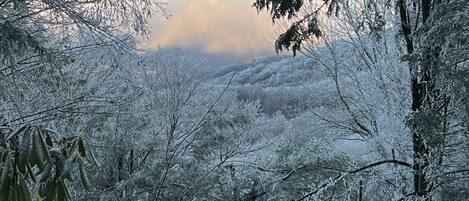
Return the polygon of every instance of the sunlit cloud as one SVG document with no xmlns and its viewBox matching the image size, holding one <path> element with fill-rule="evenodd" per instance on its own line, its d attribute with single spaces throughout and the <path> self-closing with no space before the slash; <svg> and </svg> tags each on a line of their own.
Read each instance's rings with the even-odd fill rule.
<svg viewBox="0 0 469 201">
<path fill-rule="evenodd" d="M 213 6 L 219 3 L 219 0 L 205 0 L 205 2 Z"/>
<path fill-rule="evenodd" d="M 156 19 L 152 23 L 152 27 L 153 33 L 151 39 L 146 43 L 146 47 L 149 48 L 160 46 L 175 46 L 192 48 L 196 48 L 208 53 L 228 53 L 239 54 L 254 53 L 272 51 L 272 33 L 275 32 L 268 16 L 264 14 L 258 14 L 256 10 L 252 7 L 252 0 L 173 0 L 168 2 L 170 5 L 171 18 L 167 20 Z"/>
</svg>

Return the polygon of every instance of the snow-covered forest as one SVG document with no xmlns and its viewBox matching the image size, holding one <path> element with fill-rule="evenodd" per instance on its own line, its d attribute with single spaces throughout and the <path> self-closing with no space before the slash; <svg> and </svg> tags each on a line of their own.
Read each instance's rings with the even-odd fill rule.
<svg viewBox="0 0 469 201">
<path fill-rule="evenodd" d="M 381 200 L 402 201 L 469 200 L 469 0 L 253 0 L 251 9 L 268 13 L 279 33 L 272 49 L 278 52 L 292 51 L 293 55 L 266 56 L 247 62 L 214 67 L 176 47 L 139 49 L 139 38 L 149 36 L 149 18 L 168 18 L 171 4 L 153 0 L 0 0 L 0 201 L 63 201 L 204 200 L 263 201 L 286 200 L 348 200 L 352 201 Z"/>
</svg>

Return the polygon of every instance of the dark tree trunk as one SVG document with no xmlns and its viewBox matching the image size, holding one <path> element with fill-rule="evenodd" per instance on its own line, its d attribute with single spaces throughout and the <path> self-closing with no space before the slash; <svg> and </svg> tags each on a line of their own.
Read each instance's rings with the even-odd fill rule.
<svg viewBox="0 0 469 201">
<path fill-rule="evenodd" d="M 432 62 L 432 58 L 427 56 L 431 53 L 430 49 L 425 49 L 423 53 L 424 56 L 417 61 L 413 60 L 409 61 L 409 67 L 411 75 L 411 79 L 412 109 L 414 113 L 414 117 L 410 127 L 413 146 L 413 163 L 414 195 L 421 197 L 428 195 L 428 183 L 425 171 L 425 169 L 429 164 L 428 158 L 429 149 L 426 145 L 424 135 L 430 136 L 434 133 L 426 133 L 422 132 L 422 120 L 415 118 L 420 114 L 426 112 L 425 109 L 428 105 L 432 105 L 430 96 L 434 95 L 429 91 L 433 91 L 433 82 L 431 74 Z M 411 20 L 409 19 L 408 10 L 405 0 L 398 0 L 397 4 L 399 11 L 402 32 L 406 47 L 407 52 L 410 56 L 415 53 L 414 50 L 420 47 L 415 47 L 411 25 Z M 421 0 L 420 8 L 415 9 L 422 9 L 417 13 L 421 13 L 421 22 L 420 26 L 427 30 L 427 22 L 431 12 L 432 4 L 432 0 Z M 415 19 L 415 23 L 419 23 L 419 19 Z"/>
<path fill-rule="evenodd" d="M 361 180 L 360 179 L 359 184 L 358 197 L 358 201 L 363 201 L 363 181 Z"/>
<path fill-rule="evenodd" d="M 423 138 L 418 132 L 414 131 L 411 132 L 413 132 L 412 136 L 413 144 L 413 152 L 414 162 L 413 166 L 414 182 L 414 190 L 416 195 L 419 196 L 424 196 L 428 193 L 427 189 L 428 183 L 426 180 L 426 176 L 424 168 L 428 165 L 428 161 L 426 157 L 428 153 L 428 149 L 426 147 L 424 143 Z"/>
</svg>

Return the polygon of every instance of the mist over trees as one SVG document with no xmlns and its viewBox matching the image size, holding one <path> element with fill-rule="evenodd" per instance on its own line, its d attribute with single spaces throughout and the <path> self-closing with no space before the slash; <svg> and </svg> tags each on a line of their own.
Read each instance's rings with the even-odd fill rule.
<svg viewBox="0 0 469 201">
<path fill-rule="evenodd" d="M 274 23 L 289 24 L 274 44 L 277 51 L 292 50 L 295 57 L 266 57 L 253 63 L 207 68 L 202 59 L 191 56 L 176 48 L 161 48 L 144 51 L 137 50 L 139 35 L 148 35 L 148 21 L 151 16 L 166 17 L 167 4 L 151 0 L 110 0 L 88 1 L 64 0 L 0 0 L 0 201 L 117 200 L 220 200 L 250 201 L 295 200 L 467 200 L 469 196 L 469 95 L 467 91 L 469 86 L 469 2 L 465 0 L 291 0 L 255 0 L 252 9 L 269 12 Z"/>
</svg>

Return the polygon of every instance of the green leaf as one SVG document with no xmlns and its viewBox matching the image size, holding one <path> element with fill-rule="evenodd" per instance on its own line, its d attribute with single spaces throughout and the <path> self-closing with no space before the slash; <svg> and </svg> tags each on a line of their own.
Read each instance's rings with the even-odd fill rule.
<svg viewBox="0 0 469 201">
<path fill-rule="evenodd" d="M 91 186 L 85 171 L 83 163 L 80 158 L 78 161 L 79 163 L 79 167 L 80 175 L 83 185 L 86 188 L 84 189 L 90 190 L 91 188 Z"/>
<path fill-rule="evenodd" d="M 2 173 L 0 177 L 0 184 L 2 195 L 2 200 L 9 200 L 11 195 L 10 176 L 9 177 L 11 166 L 11 160 L 8 158 L 7 158 L 2 169 Z"/>
<path fill-rule="evenodd" d="M 79 138 L 78 141 L 78 150 L 80 154 L 82 157 L 86 157 L 86 152 L 84 144 L 84 140 L 81 138 Z"/>
<path fill-rule="evenodd" d="M 37 193 L 36 191 L 35 198 L 34 197 L 35 201 L 43 201 L 43 200 L 40 195 L 38 191 Z"/>
<path fill-rule="evenodd" d="M 43 151 L 41 147 L 42 146 L 40 141 L 39 134 L 40 136 L 39 131 L 35 130 L 37 131 L 32 134 L 32 147 L 30 157 L 31 166 L 38 165 L 38 166 L 41 171 L 44 169 L 44 165 L 43 161 L 44 161 Z"/>
<path fill-rule="evenodd" d="M 73 140 L 72 143 L 72 144 L 68 153 L 69 153 L 69 156 L 67 157 L 69 157 L 74 153 L 76 148 L 77 148 L 77 140 Z"/>
<path fill-rule="evenodd" d="M 51 159 L 48 148 L 45 141 L 44 140 L 42 136 L 42 133 L 38 133 L 39 142 L 40 142 L 44 156 L 47 161 L 51 161 Z"/>
<path fill-rule="evenodd" d="M 26 184 L 24 179 L 20 179 L 19 193 L 19 197 L 21 201 L 31 201 L 31 193 L 30 193 L 28 188 Z"/>
<path fill-rule="evenodd" d="M 27 166 L 27 170 L 30 177 L 33 181 L 34 183 L 38 182 L 36 180 L 36 177 L 33 172 L 30 164 L 28 162 Z"/>
<path fill-rule="evenodd" d="M 47 145 L 50 145 L 48 146 L 53 147 L 53 144 L 51 135 L 46 131 L 47 132 L 44 132 L 46 137 L 45 140 L 47 141 L 45 141 Z"/>
<path fill-rule="evenodd" d="M 29 126 L 29 128 L 25 130 L 25 131 L 21 137 L 21 143 L 19 149 L 20 147 L 20 153 L 19 170 L 23 173 L 25 173 L 27 164 L 28 164 L 28 161 L 31 149 L 31 135 L 30 131 L 32 130 Z"/>
<path fill-rule="evenodd" d="M 92 160 L 95 166 L 96 165 L 97 167 L 101 167 L 96 158 L 94 153 L 90 147 L 89 150 Z"/>
<path fill-rule="evenodd" d="M 51 179 L 46 183 L 45 192 L 45 197 L 44 201 L 55 201 L 57 194 L 57 184 L 55 180 L 56 179 Z"/>
<path fill-rule="evenodd" d="M 13 188 L 12 201 L 21 201 L 20 198 L 19 194 L 20 194 L 19 190 L 20 189 L 14 186 Z"/>
<path fill-rule="evenodd" d="M 25 125 L 22 127 L 17 131 L 11 135 L 8 136 L 6 140 L 7 141 L 8 141 L 13 137 L 24 131 L 25 129 L 30 127 L 29 125 Z"/>
<path fill-rule="evenodd" d="M 39 181 L 40 183 L 44 182 L 51 177 L 52 173 L 52 167 L 51 163 L 47 163 L 45 168 L 41 174 L 40 177 L 40 181 Z"/>
<path fill-rule="evenodd" d="M 0 179 L 0 185 L 3 187 L 6 183 L 8 177 L 9 179 L 9 175 L 11 167 L 11 160 L 8 158 L 7 158 L 4 164 L 2 169 L 2 173 Z"/>
<path fill-rule="evenodd" d="M 66 201 L 70 200 L 70 198 L 67 188 L 62 180 L 58 180 L 57 189 L 57 201 Z"/>
<path fill-rule="evenodd" d="M 6 151 L 2 152 L 1 159 L 1 161 L 6 161 L 8 159 L 10 152 L 11 151 L 5 150 Z"/>
</svg>

